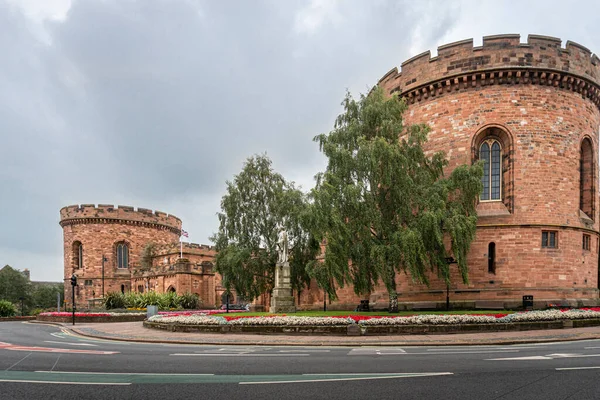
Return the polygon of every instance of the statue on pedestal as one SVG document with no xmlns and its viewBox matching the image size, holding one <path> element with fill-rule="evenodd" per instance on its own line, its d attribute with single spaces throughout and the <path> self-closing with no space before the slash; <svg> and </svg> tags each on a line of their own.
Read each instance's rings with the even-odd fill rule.
<svg viewBox="0 0 600 400">
<path fill-rule="evenodd" d="M 288 237 L 287 232 L 284 227 L 280 225 L 279 230 L 277 243 L 278 253 L 278 257 L 277 264 L 284 264 L 288 262 L 289 252 L 289 248 Z"/>
</svg>

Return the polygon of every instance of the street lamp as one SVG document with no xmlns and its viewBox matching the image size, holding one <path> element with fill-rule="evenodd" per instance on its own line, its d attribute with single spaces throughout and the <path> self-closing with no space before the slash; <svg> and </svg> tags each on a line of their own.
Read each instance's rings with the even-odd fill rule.
<svg viewBox="0 0 600 400">
<path fill-rule="evenodd" d="M 72 286 L 72 324 L 75 325 L 75 290 L 77 283 L 77 277 L 73 273 L 70 279 L 70 282 Z"/>
<path fill-rule="evenodd" d="M 104 270 L 104 266 L 106 261 L 108 261 L 108 260 L 103 253 L 102 258 L 102 297 L 104 300 L 104 292 L 105 294 L 104 287 L 104 275 L 105 277 Z"/>
</svg>

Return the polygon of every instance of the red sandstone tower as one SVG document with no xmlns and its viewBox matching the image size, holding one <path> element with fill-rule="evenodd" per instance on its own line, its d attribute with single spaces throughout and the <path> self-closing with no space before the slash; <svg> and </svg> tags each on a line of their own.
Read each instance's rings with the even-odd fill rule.
<svg viewBox="0 0 600 400">
<path fill-rule="evenodd" d="M 78 277 L 78 284 L 75 289 L 76 301 L 79 307 L 87 307 L 89 301 L 101 298 L 103 293 L 131 290 L 131 277 L 134 267 L 139 265 L 141 254 L 146 244 L 151 242 L 157 245 L 166 245 L 178 242 L 181 231 L 181 219 L 159 211 L 123 206 L 117 208 L 112 205 L 73 205 L 60 209 L 60 224 L 63 228 L 64 240 L 64 262 L 65 296 L 67 303 L 71 304 L 71 289 L 69 279 L 73 273 Z"/>
<path fill-rule="evenodd" d="M 409 104 L 405 119 L 407 124 L 424 123 L 431 127 L 428 144 L 430 150 L 446 151 L 450 170 L 460 164 L 484 160 L 484 188 L 479 201 L 477 238 L 468 257 L 470 285 L 457 284 L 449 289 L 452 301 L 513 307 L 520 303 L 523 295 L 533 295 L 537 306 L 545 306 L 548 302 L 596 303 L 598 299 L 599 239 L 598 186 L 598 147 L 600 120 L 600 59 L 583 46 L 568 41 L 563 49 L 560 39 L 530 34 L 526 43 L 520 43 L 520 35 L 499 35 L 483 37 L 483 46 L 474 47 L 471 39 L 440 46 L 436 58 L 426 52 L 403 62 L 400 73 L 395 67 L 378 82 L 388 93 L 398 93 Z M 400 277 L 399 301 L 443 300 L 446 287 L 434 280 L 429 288 L 414 285 L 405 277 Z M 457 275 L 453 281 L 461 282 Z"/>
</svg>

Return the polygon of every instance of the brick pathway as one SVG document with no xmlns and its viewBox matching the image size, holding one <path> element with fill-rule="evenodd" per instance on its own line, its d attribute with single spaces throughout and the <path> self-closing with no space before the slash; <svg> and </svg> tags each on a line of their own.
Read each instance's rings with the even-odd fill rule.
<svg viewBox="0 0 600 400">
<path fill-rule="evenodd" d="M 420 335 L 368 336 L 334 336 L 262 334 L 231 334 L 170 332 L 144 328 L 141 322 L 123 322 L 121 323 L 95 323 L 79 324 L 74 327 L 68 324 L 60 324 L 64 327 L 80 335 L 117 340 L 143 342 L 226 345 L 291 345 L 314 346 L 318 345 L 327 346 L 361 346 L 366 345 L 383 346 L 488 345 L 563 341 L 593 339 L 600 339 L 600 327 L 594 327 L 513 332 L 490 332 L 455 334 Z"/>
</svg>

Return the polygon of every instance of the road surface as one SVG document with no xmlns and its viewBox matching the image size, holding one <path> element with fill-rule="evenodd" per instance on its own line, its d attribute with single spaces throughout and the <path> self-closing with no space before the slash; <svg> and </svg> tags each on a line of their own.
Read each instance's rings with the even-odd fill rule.
<svg viewBox="0 0 600 400">
<path fill-rule="evenodd" d="M 429 399 L 600 399 L 600 340 L 501 346 L 411 347 L 332 347 L 220 346 L 157 344 L 109 341 L 75 336 L 62 327 L 20 322 L 5 322 L 0 324 L 0 399 L 172 399 L 192 398 L 197 399 L 271 399 Z"/>
</svg>

